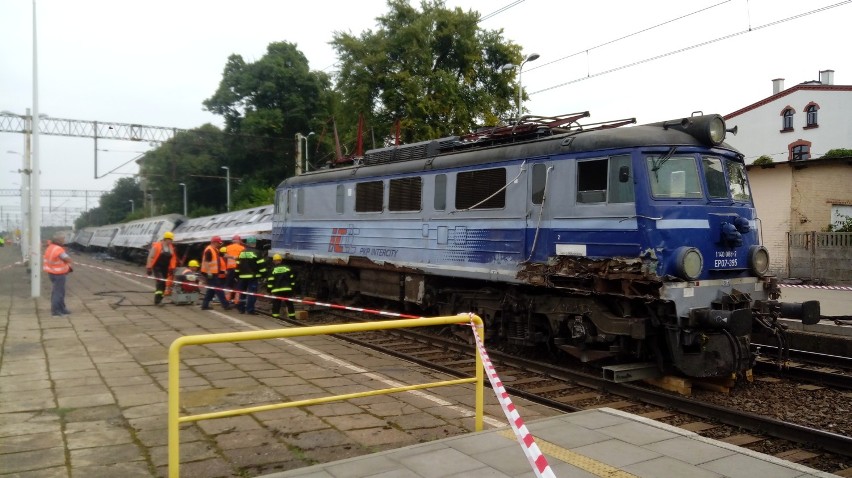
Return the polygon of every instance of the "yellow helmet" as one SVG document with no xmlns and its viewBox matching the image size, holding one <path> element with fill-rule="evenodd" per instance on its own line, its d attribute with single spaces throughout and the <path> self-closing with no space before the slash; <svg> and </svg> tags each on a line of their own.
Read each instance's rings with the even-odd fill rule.
<svg viewBox="0 0 852 478">
<path fill-rule="evenodd" d="M 279 254 L 275 253 L 277 254 L 274 254 L 272 259 L 276 261 L 284 260 L 283 259 L 283 257 Z"/>
<path fill-rule="evenodd" d="M 227 252 L 227 248 L 225 247 L 221 247 L 219 252 L 221 253 L 225 253 Z"/>
<path fill-rule="evenodd" d="M 198 261 L 193 259 L 188 262 L 188 267 L 200 267 L 200 265 Z"/>
<path fill-rule="evenodd" d="M 163 238 L 164 239 L 174 239 L 174 235 L 173 232 L 169 231 L 168 231 L 164 233 Z"/>
</svg>

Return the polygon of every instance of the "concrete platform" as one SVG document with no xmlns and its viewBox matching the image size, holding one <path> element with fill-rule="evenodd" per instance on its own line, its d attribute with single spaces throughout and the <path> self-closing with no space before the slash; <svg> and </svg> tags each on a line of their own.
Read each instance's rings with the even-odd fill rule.
<svg viewBox="0 0 852 478">
<path fill-rule="evenodd" d="M 679 477 L 702 478 L 720 477 L 743 478 L 781 478 L 830 477 L 835 476 L 739 447 L 702 437 L 691 432 L 613 409 L 603 408 L 537 420 L 527 424 L 556 477 L 666 478 Z M 529 478 L 535 476 L 520 446 L 509 429 L 485 431 L 334 462 L 265 476 L 265 478 L 425 477 L 504 477 Z"/>
<path fill-rule="evenodd" d="M 267 317 L 239 315 L 236 311 L 202 311 L 196 306 L 154 305 L 153 283 L 144 276 L 144 267 L 134 268 L 142 277 L 130 277 L 81 265 L 120 269 L 126 266 L 73 253 L 78 262 L 68 280 L 67 306 L 73 313 L 66 317 L 50 317 L 50 285 L 45 277 L 41 298 L 32 300 L 26 268 L 13 265 L 20 257 L 16 247 L 0 248 L 0 477 L 154 477 L 167 475 L 167 348 L 178 336 L 277 328 L 281 326 Z M 474 430 L 473 386 L 454 386 L 188 423 L 181 427 L 181 477 L 251 477 L 464 434 Z M 182 353 L 181 399 L 185 415 L 449 379 L 421 367 L 327 337 L 306 337 L 292 340 L 277 340 L 186 347 Z M 502 426 L 506 421 L 494 395 L 486 390 L 486 427 Z M 519 400 L 517 406 L 526 419 L 557 415 L 557 411 Z"/>
<path fill-rule="evenodd" d="M 31 300 L 27 270 L 14 264 L 20 257 L 16 247 L 0 248 L 0 476 L 36 478 L 158 477 L 167 475 L 167 356 L 169 344 L 178 336 L 275 328 L 281 326 L 265 317 L 171 305 L 154 306 L 153 285 L 139 266 L 136 278 L 103 269 L 128 270 L 126 266 L 75 253 L 75 272 L 68 278 L 68 317 L 50 317 L 50 287 L 45 277 L 41 299 Z M 528 477 L 534 476 L 492 392 L 486 390 L 486 432 L 473 433 L 473 386 L 454 386 L 189 423 L 181 427 L 181 477 L 321 476 L 326 477 L 361 476 L 505 476 Z M 326 337 L 307 337 L 296 340 L 276 340 L 187 347 L 182 354 L 182 407 L 187 414 L 199 413 L 445 379 L 441 374 Z M 802 477 L 827 475 L 614 410 L 597 410 L 568 415 L 515 398 L 514 402 L 558 476 L 661 476 Z"/>
</svg>

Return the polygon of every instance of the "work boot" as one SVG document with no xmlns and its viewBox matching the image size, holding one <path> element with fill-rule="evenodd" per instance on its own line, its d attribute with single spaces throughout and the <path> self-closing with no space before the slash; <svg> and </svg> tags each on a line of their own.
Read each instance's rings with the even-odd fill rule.
<svg viewBox="0 0 852 478">
<path fill-rule="evenodd" d="M 155 302 L 154 300 L 155 305 L 159 305 L 162 301 L 163 300 L 163 296 L 158 294 L 155 294 Z"/>
</svg>

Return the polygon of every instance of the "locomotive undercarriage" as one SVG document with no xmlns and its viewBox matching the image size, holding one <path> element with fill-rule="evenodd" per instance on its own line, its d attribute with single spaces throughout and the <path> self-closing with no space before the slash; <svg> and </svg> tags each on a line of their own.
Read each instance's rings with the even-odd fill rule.
<svg viewBox="0 0 852 478">
<path fill-rule="evenodd" d="M 535 351 L 553 356 L 568 355 L 585 362 L 654 362 L 663 373 L 679 372 L 694 377 L 727 376 L 750 369 L 756 359 L 750 349 L 750 334 L 753 326 L 766 328 L 783 340 L 783 331 L 774 323 L 779 309 L 775 301 L 752 301 L 748 295 L 736 292 L 722 296 L 707 308 L 696 309 L 687 317 L 678 317 L 673 302 L 652 296 L 659 287 L 650 284 L 642 295 L 625 295 L 623 291 L 636 291 L 636 284 L 620 284 L 632 278 L 597 280 L 598 290 L 555 287 L 548 288 L 426 275 L 398 269 L 362 269 L 324 264 L 313 264 L 295 269 L 301 295 L 332 301 L 362 297 L 383 299 L 414 313 L 426 316 L 442 316 L 474 311 L 485 321 L 486 343 L 524 353 Z"/>
</svg>

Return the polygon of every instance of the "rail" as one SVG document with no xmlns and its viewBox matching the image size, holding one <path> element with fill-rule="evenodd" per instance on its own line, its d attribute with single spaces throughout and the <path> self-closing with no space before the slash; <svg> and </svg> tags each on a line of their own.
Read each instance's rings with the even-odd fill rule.
<svg viewBox="0 0 852 478">
<path fill-rule="evenodd" d="M 469 383 L 475 383 L 475 429 L 480 432 L 483 428 L 484 394 L 484 375 L 482 359 L 478 353 L 476 357 L 476 377 L 435 382 L 309 399 L 256 406 L 238 409 L 193 415 L 180 416 L 180 350 L 186 346 L 218 343 L 276 339 L 357 332 L 442 325 L 474 323 L 480 338 L 485 337 L 482 319 L 474 314 L 461 314 L 455 316 L 319 326 L 289 328 L 283 329 L 184 336 L 173 341 L 169 349 L 168 366 L 168 466 L 170 478 L 179 478 L 180 450 L 180 424 L 208 419 L 220 418 L 285 408 L 289 408 L 378 395 Z"/>
</svg>

